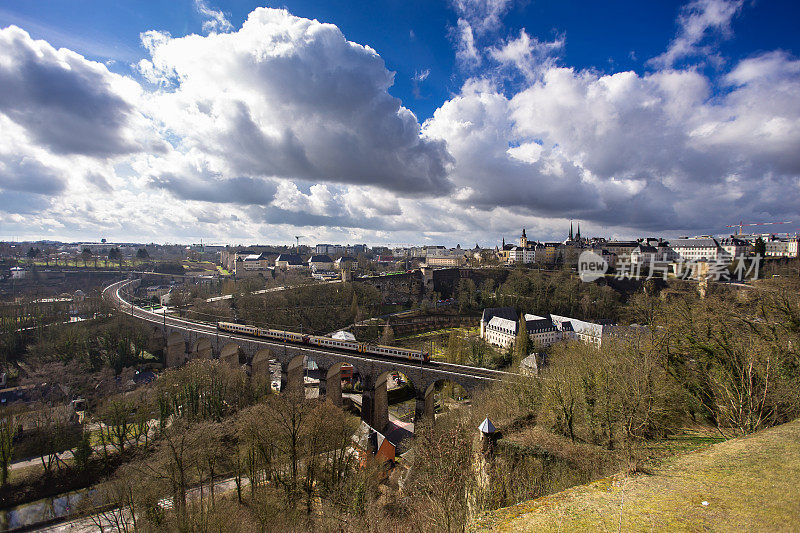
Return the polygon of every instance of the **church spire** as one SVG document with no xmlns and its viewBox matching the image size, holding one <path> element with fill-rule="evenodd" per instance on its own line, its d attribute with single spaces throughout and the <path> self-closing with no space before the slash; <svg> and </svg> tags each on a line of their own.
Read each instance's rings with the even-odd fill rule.
<svg viewBox="0 0 800 533">
<path fill-rule="evenodd" d="M 569 238 L 570 241 L 574 240 L 573 229 L 573 225 L 571 221 L 570 225 Z"/>
<path fill-rule="evenodd" d="M 581 240 L 580 225 L 578 221 L 577 228 L 577 232 L 576 236 L 577 240 Z"/>
</svg>

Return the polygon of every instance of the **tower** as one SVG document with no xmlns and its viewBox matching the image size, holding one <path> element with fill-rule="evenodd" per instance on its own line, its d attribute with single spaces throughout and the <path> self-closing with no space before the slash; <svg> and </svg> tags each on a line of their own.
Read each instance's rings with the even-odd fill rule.
<svg viewBox="0 0 800 533">
<path fill-rule="evenodd" d="M 570 241 L 574 240 L 573 229 L 573 225 L 571 221 L 570 226 L 569 237 L 569 241 Z"/>
<path fill-rule="evenodd" d="M 579 221 L 577 225 L 577 230 L 576 239 L 580 241 L 581 239 L 580 226 Z"/>
<path fill-rule="evenodd" d="M 522 234 L 520 240 L 520 247 L 524 249 L 527 248 L 527 238 L 525 229 L 523 227 Z"/>
</svg>

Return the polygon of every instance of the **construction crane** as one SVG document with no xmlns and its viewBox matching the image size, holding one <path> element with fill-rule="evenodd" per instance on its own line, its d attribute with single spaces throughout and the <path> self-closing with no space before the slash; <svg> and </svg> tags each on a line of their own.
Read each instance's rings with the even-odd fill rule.
<svg viewBox="0 0 800 533">
<path fill-rule="evenodd" d="M 726 225 L 725 227 L 732 228 L 738 228 L 737 235 L 743 235 L 743 226 L 758 226 L 765 225 L 784 224 L 788 224 L 793 222 L 791 221 L 767 222 L 761 223 L 743 223 L 741 220 L 739 224 L 730 225 Z"/>
<path fill-rule="evenodd" d="M 295 236 L 296 240 L 297 243 L 296 248 L 297 253 L 299 253 L 299 239 L 305 236 Z"/>
</svg>

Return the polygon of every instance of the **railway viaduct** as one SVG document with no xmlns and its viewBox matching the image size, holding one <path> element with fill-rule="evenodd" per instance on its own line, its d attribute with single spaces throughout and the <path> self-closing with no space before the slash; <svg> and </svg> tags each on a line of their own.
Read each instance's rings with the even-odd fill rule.
<svg viewBox="0 0 800 533">
<path fill-rule="evenodd" d="M 366 354 L 352 354 L 243 336 L 217 330 L 215 326 L 156 315 L 123 300 L 118 289 L 131 280 L 110 285 L 104 292 L 104 296 L 115 304 L 118 310 L 148 323 L 151 329 L 151 351 L 163 350 L 165 367 L 178 367 L 193 359 L 217 359 L 234 367 L 244 366 L 252 375 L 271 375 L 272 360 L 281 365 L 281 391 L 304 391 L 305 360 L 314 361 L 319 368 L 319 394 L 336 405 L 342 406 L 341 374 L 342 364 L 349 363 L 362 382 L 362 419 L 373 428 L 382 431 L 388 426 L 387 378 L 394 372 L 400 372 L 406 376 L 416 398 L 415 423 L 425 418 L 432 420 L 434 415 L 434 392 L 436 385 L 445 382 L 455 383 L 472 392 L 500 379 L 504 373 L 485 369 L 438 363 L 422 364 L 410 361 L 397 360 Z"/>
</svg>

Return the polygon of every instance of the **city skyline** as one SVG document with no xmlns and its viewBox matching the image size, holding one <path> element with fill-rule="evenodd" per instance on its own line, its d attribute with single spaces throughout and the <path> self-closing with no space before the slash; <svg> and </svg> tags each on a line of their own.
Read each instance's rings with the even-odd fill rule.
<svg viewBox="0 0 800 533">
<path fill-rule="evenodd" d="M 100 240 L 148 242 L 293 242 L 296 234 L 315 242 L 417 243 L 470 246 L 516 236 L 522 226 L 540 240 L 562 240 L 571 220 L 580 220 L 584 235 L 622 238 L 734 233 L 724 226 L 739 222 L 798 221 L 775 232 L 800 229 L 800 65 L 797 36 L 790 27 L 798 12 L 792 3 L 706 0 L 652 6 L 631 2 L 605 8 L 584 1 L 564 8 L 533 2 L 463 0 L 398 6 L 388 2 L 359 6 L 303 1 L 268 4 L 288 9 L 258 8 L 251 2 L 180 2 L 149 2 L 133 12 L 123 3 L 46 3 L 6 2 L 0 14 L 0 239 Z"/>
</svg>

